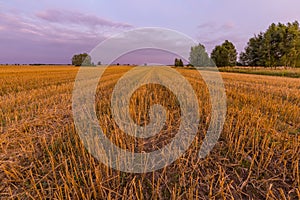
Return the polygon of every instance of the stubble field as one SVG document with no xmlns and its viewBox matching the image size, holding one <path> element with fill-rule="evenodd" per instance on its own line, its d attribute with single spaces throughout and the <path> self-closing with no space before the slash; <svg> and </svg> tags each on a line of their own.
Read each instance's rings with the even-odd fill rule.
<svg viewBox="0 0 300 200">
<path fill-rule="evenodd" d="M 78 68 L 70 66 L 45 66 L 41 67 L 23 66 L 0 66 L 0 198 L 11 199 L 175 199 L 300 199 L 300 193 L 300 79 L 255 75 L 223 73 L 228 105 L 226 119 L 221 137 L 210 155 L 203 159 L 198 159 L 198 152 L 210 119 L 210 103 L 207 88 L 195 70 L 177 69 L 191 84 L 198 96 L 201 120 L 197 137 L 187 152 L 171 165 L 154 172 L 142 174 L 132 174 L 118 171 L 107 167 L 90 155 L 84 147 L 75 129 L 72 113 L 72 92 Z M 177 132 L 180 115 L 180 109 L 174 95 L 164 87 L 149 84 L 138 89 L 131 98 L 130 110 L 133 118 L 140 125 L 146 124 L 149 117 L 147 107 L 152 104 L 159 103 L 168 108 L 166 127 L 157 136 L 144 140 L 132 138 L 120 131 L 111 117 L 110 98 L 114 86 L 120 77 L 131 68 L 123 66 L 119 67 L 114 66 L 106 70 L 98 86 L 97 111 L 99 122 L 108 138 L 121 148 L 137 152 L 146 151 L 150 152 L 167 144 Z"/>
</svg>

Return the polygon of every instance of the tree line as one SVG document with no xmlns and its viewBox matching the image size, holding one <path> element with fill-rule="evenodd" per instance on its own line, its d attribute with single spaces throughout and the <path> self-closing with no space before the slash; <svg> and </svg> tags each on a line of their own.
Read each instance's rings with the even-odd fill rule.
<svg viewBox="0 0 300 200">
<path fill-rule="evenodd" d="M 209 58 L 208 54 L 206 53 L 205 46 L 201 44 L 191 48 L 189 61 L 191 65 L 198 66 L 211 66 L 213 61 L 215 65 L 219 67 L 240 65 L 243 66 L 251 66 L 276 67 L 280 66 L 289 67 L 300 67 L 300 30 L 298 21 L 294 21 L 296 22 L 284 24 L 280 23 L 276 24 L 273 22 L 265 32 L 262 32 L 249 39 L 246 47 L 239 57 L 239 63 L 238 60 L 237 51 L 233 43 L 227 40 L 220 45 L 218 45 L 213 49 Z"/>
<path fill-rule="evenodd" d="M 271 24 L 268 29 L 264 32 L 262 32 L 250 39 L 244 52 L 241 53 L 240 58 L 242 65 L 255 66 L 275 67 L 279 66 L 290 67 L 300 67 L 300 36 L 299 23 L 296 21 L 292 23 L 283 24 L 281 23 L 275 24 Z"/>
</svg>

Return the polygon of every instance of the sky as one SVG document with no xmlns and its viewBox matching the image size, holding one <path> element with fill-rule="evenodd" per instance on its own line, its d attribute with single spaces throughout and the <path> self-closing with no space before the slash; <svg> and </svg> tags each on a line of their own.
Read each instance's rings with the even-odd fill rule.
<svg viewBox="0 0 300 200">
<path fill-rule="evenodd" d="M 112 0 L 108 1 L 98 0 L 0 0 L 0 63 L 4 64 L 25 63 L 23 64 L 38 63 L 69 64 L 74 54 L 91 51 L 100 43 L 113 35 L 138 28 L 147 27 L 159 27 L 174 30 L 184 34 L 205 46 L 209 54 L 216 45 L 219 45 L 227 39 L 233 42 L 239 53 L 244 49 L 249 39 L 260 32 L 266 30 L 271 23 L 300 21 L 300 0 L 294 0 L 186 0 Z M 138 53 L 139 59 L 131 54 L 126 61 L 130 63 L 143 62 L 142 58 L 146 58 L 148 53 L 154 56 L 159 54 L 164 55 L 163 53 L 146 50 Z M 164 62 L 170 62 L 168 57 Z M 157 59 L 162 62 L 163 58 Z"/>
</svg>

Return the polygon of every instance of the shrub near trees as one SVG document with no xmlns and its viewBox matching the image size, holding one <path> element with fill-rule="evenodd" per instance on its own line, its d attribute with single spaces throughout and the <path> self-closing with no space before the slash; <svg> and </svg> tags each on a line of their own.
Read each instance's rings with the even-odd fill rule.
<svg viewBox="0 0 300 200">
<path fill-rule="evenodd" d="M 177 67 L 184 67 L 183 61 L 181 59 L 175 58 L 174 66 Z"/>
<path fill-rule="evenodd" d="M 270 25 L 266 32 L 262 32 L 250 39 L 244 51 L 240 56 L 240 60 L 243 65 L 250 66 L 256 66 L 275 67 L 279 66 L 290 67 L 300 67 L 300 32 L 299 23 L 296 21 L 292 23 L 283 24 L 281 23 Z"/>
</svg>

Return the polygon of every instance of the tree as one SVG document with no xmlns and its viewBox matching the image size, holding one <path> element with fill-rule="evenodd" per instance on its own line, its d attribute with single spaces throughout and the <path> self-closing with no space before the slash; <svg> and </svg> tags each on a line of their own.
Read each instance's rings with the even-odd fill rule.
<svg viewBox="0 0 300 200">
<path fill-rule="evenodd" d="M 83 54 L 78 54 L 73 56 L 72 59 L 72 65 L 79 66 L 91 66 L 92 64 L 91 60 L 91 56 L 86 53 L 81 53 Z"/>
<path fill-rule="evenodd" d="M 191 47 L 190 55 L 189 59 L 190 65 L 192 65 L 196 67 L 207 66 L 213 66 L 213 64 L 210 59 L 205 49 L 205 46 L 201 44 L 199 44 L 196 46 Z"/>
<path fill-rule="evenodd" d="M 221 45 L 219 45 L 214 48 L 211 54 L 211 58 L 215 63 L 218 67 L 231 66 L 235 66 L 237 62 L 237 52 L 235 47 L 232 42 L 231 42 L 227 40 Z"/>
</svg>

